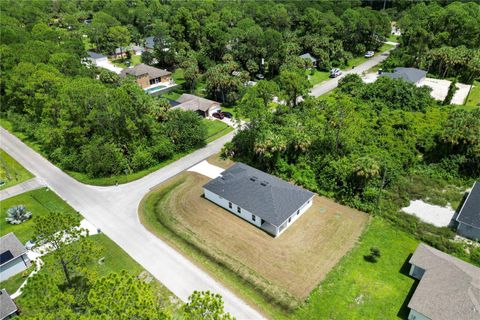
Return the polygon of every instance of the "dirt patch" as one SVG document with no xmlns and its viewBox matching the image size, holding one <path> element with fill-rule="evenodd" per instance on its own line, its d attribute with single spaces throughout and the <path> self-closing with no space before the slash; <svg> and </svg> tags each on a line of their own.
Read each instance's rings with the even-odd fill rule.
<svg viewBox="0 0 480 320">
<path fill-rule="evenodd" d="M 207 158 L 207 160 L 210 164 L 226 169 L 233 165 L 234 163 L 235 162 L 229 159 L 222 159 L 220 155 L 220 153 L 217 153 Z"/>
<path fill-rule="evenodd" d="M 261 230 L 204 198 L 202 186 L 210 179 L 197 173 L 187 172 L 173 179 L 149 196 L 153 197 L 157 194 L 161 195 L 155 206 L 155 216 L 184 239 L 200 247 L 216 260 L 233 271 L 239 273 L 256 287 L 260 287 L 266 290 L 272 290 L 272 295 L 278 295 L 274 288 L 279 288 L 287 293 L 284 297 L 291 296 L 300 301 L 304 300 L 312 290 L 336 264 L 354 245 L 368 220 L 368 216 L 364 213 L 338 204 L 327 198 L 315 196 L 312 207 L 306 212 L 278 238 L 274 238 Z"/>
</svg>

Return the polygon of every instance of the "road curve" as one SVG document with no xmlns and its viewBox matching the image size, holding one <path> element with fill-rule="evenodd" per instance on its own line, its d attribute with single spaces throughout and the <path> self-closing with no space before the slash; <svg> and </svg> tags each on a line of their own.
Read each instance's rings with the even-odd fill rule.
<svg viewBox="0 0 480 320">
<path fill-rule="evenodd" d="M 99 228 L 133 258 L 184 302 L 194 290 L 208 290 L 221 294 L 224 300 L 226 310 L 239 319 L 264 319 L 263 316 L 182 255 L 145 229 L 139 220 L 137 212 L 140 201 L 150 189 L 165 181 L 211 155 L 219 152 L 224 144 L 232 139 L 234 132 L 216 140 L 205 147 L 194 152 L 138 180 L 120 186 L 102 187 L 84 185 L 63 172 L 2 127 L 0 127 L 0 144 L 2 148 L 28 170 L 41 179 L 63 199 L 88 220 Z"/>
</svg>

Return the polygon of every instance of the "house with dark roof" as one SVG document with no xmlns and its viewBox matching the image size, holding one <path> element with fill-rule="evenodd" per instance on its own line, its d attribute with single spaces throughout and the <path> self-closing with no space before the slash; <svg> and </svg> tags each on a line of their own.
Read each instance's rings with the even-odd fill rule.
<svg viewBox="0 0 480 320">
<path fill-rule="evenodd" d="M 27 250 L 23 244 L 17 238 L 14 233 L 9 233 L 4 236 L 0 238 L 0 276 L 1 282 L 23 271 L 28 268 L 31 264 L 30 260 L 27 255 Z"/>
<path fill-rule="evenodd" d="M 5 289 L 0 290 L 0 320 L 4 320 L 9 319 L 13 317 L 17 314 L 18 308 Z"/>
<path fill-rule="evenodd" d="M 408 304 L 410 311 L 408 318 L 410 320 L 443 320 L 462 319 L 469 320 L 480 319 L 480 268 L 470 264 L 422 243 L 417 248 L 409 261 L 411 265 L 409 274 L 414 278 L 420 280 L 416 289 Z"/>
<path fill-rule="evenodd" d="M 311 62 L 314 67 L 318 66 L 317 65 L 317 59 L 314 57 L 309 53 L 305 53 L 299 56 L 299 57 L 303 59 Z"/>
<path fill-rule="evenodd" d="M 314 193 L 242 163 L 237 163 L 222 172 L 220 176 L 210 181 L 203 186 L 205 198 L 263 230 L 275 237 L 279 236 L 283 232 L 299 218 L 312 204 Z"/>
<path fill-rule="evenodd" d="M 186 111 L 193 111 L 199 114 L 204 117 L 208 117 L 214 115 L 212 114 L 221 110 L 221 106 L 219 102 L 194 95 L 190 94 L 182 94 L 176 101 L 176 105 L 170 109 L 180 109 Z"/>
<path fill-rule="evenodd" d="M 169 71 L 162 69 L 157 68 L 143 64 L 139 64 L 132 67 L 123 69 L 120 73 L 120 77 L 123 78 L 127 77 L 129 75 L 134 76 L 138 85 L 142 88 L 147 90 L 153 87 L 172 85 L 171 74 Z"/>
<path fill-rule="evenodd" d="M 425 78 L 427 73 L 426 71 L 415 68 L 410 68 L 398 67 L 396 68 L 395 68 L 393 73 L 385 72 L 384 72 L 380 75 L 385 76 L 386 76 L 393 79 L 402 79 L 406 81 L 414 84 L 418 84 L 421 80 Z"/>
<path fill-rule="evenodd" d="M 480 182 L 475 182 L 471 190 L 468 194 L 461 208 L 455 218 L 457 225 L 457 233 L 462 236 L 472 239 L 476 240 L 480 240 Z"/>
</svg>

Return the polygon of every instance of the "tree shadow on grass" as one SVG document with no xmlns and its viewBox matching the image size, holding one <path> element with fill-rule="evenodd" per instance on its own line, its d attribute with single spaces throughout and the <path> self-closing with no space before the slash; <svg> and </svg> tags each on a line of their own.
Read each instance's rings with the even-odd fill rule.
<svg viewBox="0 0 480 320">
<path fill-rule="evenodd" d="M 412 297 L 419 283 L 419 281 L 415 279 L 415 281 L 408 293 L 402 305 L 397 314 L 397 317 L 401 319 L 408 319 L 408 317 L 410 310 L 408 307 L 408 304 Z M 399 271 L 402 275 L 409 277 L 411 277 L 409 274 L 410 269 L 411 265 L 409 261 L 412 255 L 411 253 L 407 258 L 402 266 Z"/>
</svg>

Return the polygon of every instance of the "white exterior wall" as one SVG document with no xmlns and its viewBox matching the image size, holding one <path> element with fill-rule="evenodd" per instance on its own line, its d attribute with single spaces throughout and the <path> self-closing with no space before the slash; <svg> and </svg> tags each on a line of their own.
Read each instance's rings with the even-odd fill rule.
<svg viewBox="0 0 480 320">
<path fill-rule="evenodd" d="M 431 319 L 412 309 L 411 308 L 408 318 L 408 320 L 431 320 Z"/>
<path fill-rule="evenodd" d="M 291 220 L 289 223 L 288 219 L 281 225 L 285 225 L 285 226 L 282 230 L 279 230 L 279 232 L 276 236 L 280 235 L 282 233 L 292 224 L 305 212 L 312 206 L 313 202 L 313 197 L 310 199 L 305 203 L 290 216 Z M 299 210 L 299 212 L 297 215 L 297 211 Z M 279 228 L 280 229 L 280 225 Z"/>
<path fill-rule="evenodd" d="M 25 253 L 22 260 L 22 256 L 20 256 L 8 262 L 1 266 L 0 267 L 0 281 L 3 281 L 23 271 L 30 265 L 30 261 L 26 255 Z"/>
<path fill-rule="evenodd" d="M 245 220 L 259 227 L 261 227 L 261 218 L 257 216 L 256 217 L 255 221 L 252 220 L 252 213 L 251 213 L 243 208 L 241 208 L 241 213 L 237 213 L 237 205 L 233 203 L 232 204 L 232 209 L 229 208 L 229 201 L 208 190 L 204 189 L 204 192 L 205 198 L 215 203 Z"/>
</svg>

